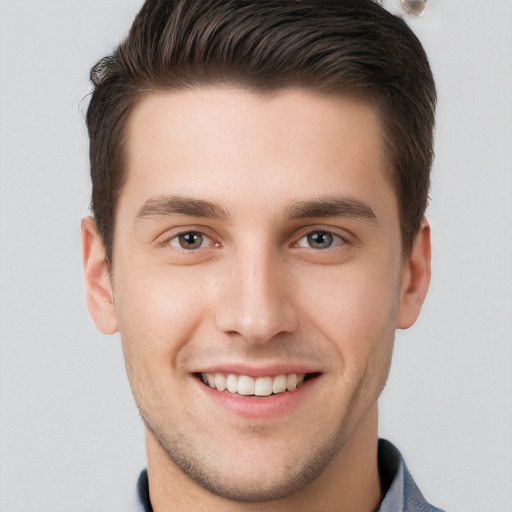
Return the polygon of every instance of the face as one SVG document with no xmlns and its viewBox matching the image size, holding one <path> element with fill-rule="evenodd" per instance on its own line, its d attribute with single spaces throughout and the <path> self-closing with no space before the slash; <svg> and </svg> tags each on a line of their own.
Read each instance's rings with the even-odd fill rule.
<svg viewBox="0 0 512 512">
<path fill-rule="evenodd" d="M 408 300 L 414 274 L 410 261 L 402 259 L 397 199 L 385 173 L 378 119 L 370 106 L 354 100 L 295 90 L 263 95 L 220 87 L 150 95 L 137 104 L 127 126 L 128 175 L 117 207 L 111 280 L 105 278 L 106 270 L 97 266 L 96 275 L 114 295 L 113 303 L 104 296 L 98 308 L 88 302 L 99 327 L 105 332 L 120 330 L 130 385 L 152 441 L 165 464 L 185 472 L 205 488 L 232 499 L 263 500 L 289 495 L 343 460 L 345 448 L 364 426 L 387 379 L 396 327 L 416 316 L 422 299 Z"/>
</svg>

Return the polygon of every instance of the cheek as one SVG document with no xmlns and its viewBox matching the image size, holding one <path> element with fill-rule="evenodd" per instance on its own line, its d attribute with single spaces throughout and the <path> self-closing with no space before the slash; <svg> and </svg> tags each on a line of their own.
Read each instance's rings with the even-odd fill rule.
<svg viewBox="0 0 512 512">
<path fill-rule="evenodd" d="M 153 271 L 137 272 L 130 273 L 135 277 L 127 278 L 127 272 L 119 273 L 118 286 L 114 286 L 116 313 L 123 342 L 132 351 L 154 357 L 157 353 L 169 359 L 192 337 L 200 322 L 205 316 L 205 306 L 208 300 L 205 285 L 201 280 L 187 276 L 187 272 L 172 272 L 167 268 L 160 268 Z"/>
<path fill-rule="evenodd" d="M 393 271 L 377 272 L 374 266 L 354 268 L 340 267 L 338 272 L 330 274 L 329 279 L 319 279 L 318 275 L 314 282 L 324 282 L 321 288 L 306 285 L 299 295 L 305 299 L 301 306 L 306 322 L 316 327 L 331 343 L 344 361 L 343 367 L 351 366 L 356 373 L 359 366 L 362 372 L 368 360 L 376 350 L 383 350 L 386 354 L 391 351 L 393 342 L 399 296 L 399 271 Z M 388 357 L 380 352 L 379 357 Z M 312 288 L 315 292 L 311 293 Z"/>
<path fill-rule="evenodd" d="M 157 410 L 166 410 L 170 397 L 168 393 L 161 390 L 173 390 L 172 400 L 181 400 L 181 387 L 176 385 L 183 376 L 179 369 L 179 353 L 194 336 L 205 310 L 201 303 L 204 293 L 193 286 L 194 282 L 187 279 L 180 281 L 177 276 L 170 276 L 168 271 L 161 268 L 159 272 L 140 272 L 130 279 L 126 278 L 127 273 L 119 274 L 118 285 L 115 289 L 115 303 L 126 368 L 131 390 L 145 420 L 150 420 L 150 416 Z"/>
<path fill-rule="evenodd" d="M 399 295 L 399 271 L 388 267 L 387 271 L 379 272 L 372 266 L 358 268 L 354 265 L 351 269 L 341 267 L 335 272 L 331 271 L 324 275 L 312 274 L 308 280 L 303 280 L 299 295 L 304 299 L 303 308 L 316 312 L 314 316 L 322 320 L 326 325 L 333 324 L 342 324 L 346 329 L 353 325 L 353 330 L 364 332 L 374 326 L 382 325 L 396 315 Z"/>
</svg>

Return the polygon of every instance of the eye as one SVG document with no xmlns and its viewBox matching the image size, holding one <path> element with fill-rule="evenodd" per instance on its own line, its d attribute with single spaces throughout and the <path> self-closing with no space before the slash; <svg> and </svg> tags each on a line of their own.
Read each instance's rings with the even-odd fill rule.
<svg viewBox="0 0 512 512">
<path fill-rule="evenodd" d="M 346 242 L 339 236 L 327 231 L 314 231 L 302 237 L 301 237 L 297 243 L 297 247 L 310 248 L 320 250 L 330 248 L 334 246 L 342 245 Z"/>
<path fill-rule="evenodd" d="M 212 244 L 212 240 L 207 236 L 203 234 L 198 232 L 191 231 L 178 234 L 169 240 L 170 245 L 176 248 L 185 250 L 189 251 L 196 250 L 201 248 Z"/>
</svg>

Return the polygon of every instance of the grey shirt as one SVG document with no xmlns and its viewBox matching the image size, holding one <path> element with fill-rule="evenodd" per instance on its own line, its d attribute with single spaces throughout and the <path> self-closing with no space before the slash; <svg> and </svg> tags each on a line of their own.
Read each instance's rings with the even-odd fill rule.
<svg viewBox="0 0 512 512">
<path fill-rule="evenodd" d="M 379 439 L 378 455 L 379 473 L 383 486 L 387 491 L 381 504 L 376 512 L 443 512 L 442 510 L 431 505 L 426 501 L 409 472 L 399 451 L 389 441 Z M 135 512 L 153 512 L 150 501 L 147 473 L 145 469 L 140 475 L 137 486 L 138 496 L 138 505 Z"/>
</svg>

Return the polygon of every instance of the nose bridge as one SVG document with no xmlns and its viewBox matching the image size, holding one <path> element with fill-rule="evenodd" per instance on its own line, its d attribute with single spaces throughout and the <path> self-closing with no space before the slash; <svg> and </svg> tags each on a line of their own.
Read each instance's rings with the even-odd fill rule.
<svg viewBox="0 0 512 512">
<path fill-rule="evenodd" d="M 227 333 L 236 333 L 252 343 L 263 343 L 271 339 L 276 335 L 283 332 L 291 332 L 296 328 L 297 318 L 291 299 L 291 289 L 284 262 L 278 251 L 262 244 L 253 243 L 246 247 L 236 251 L 225 280 L 222 284 L 221 298 L 217 306 L 217 325 L 219 329 Z"/>
</svg>

